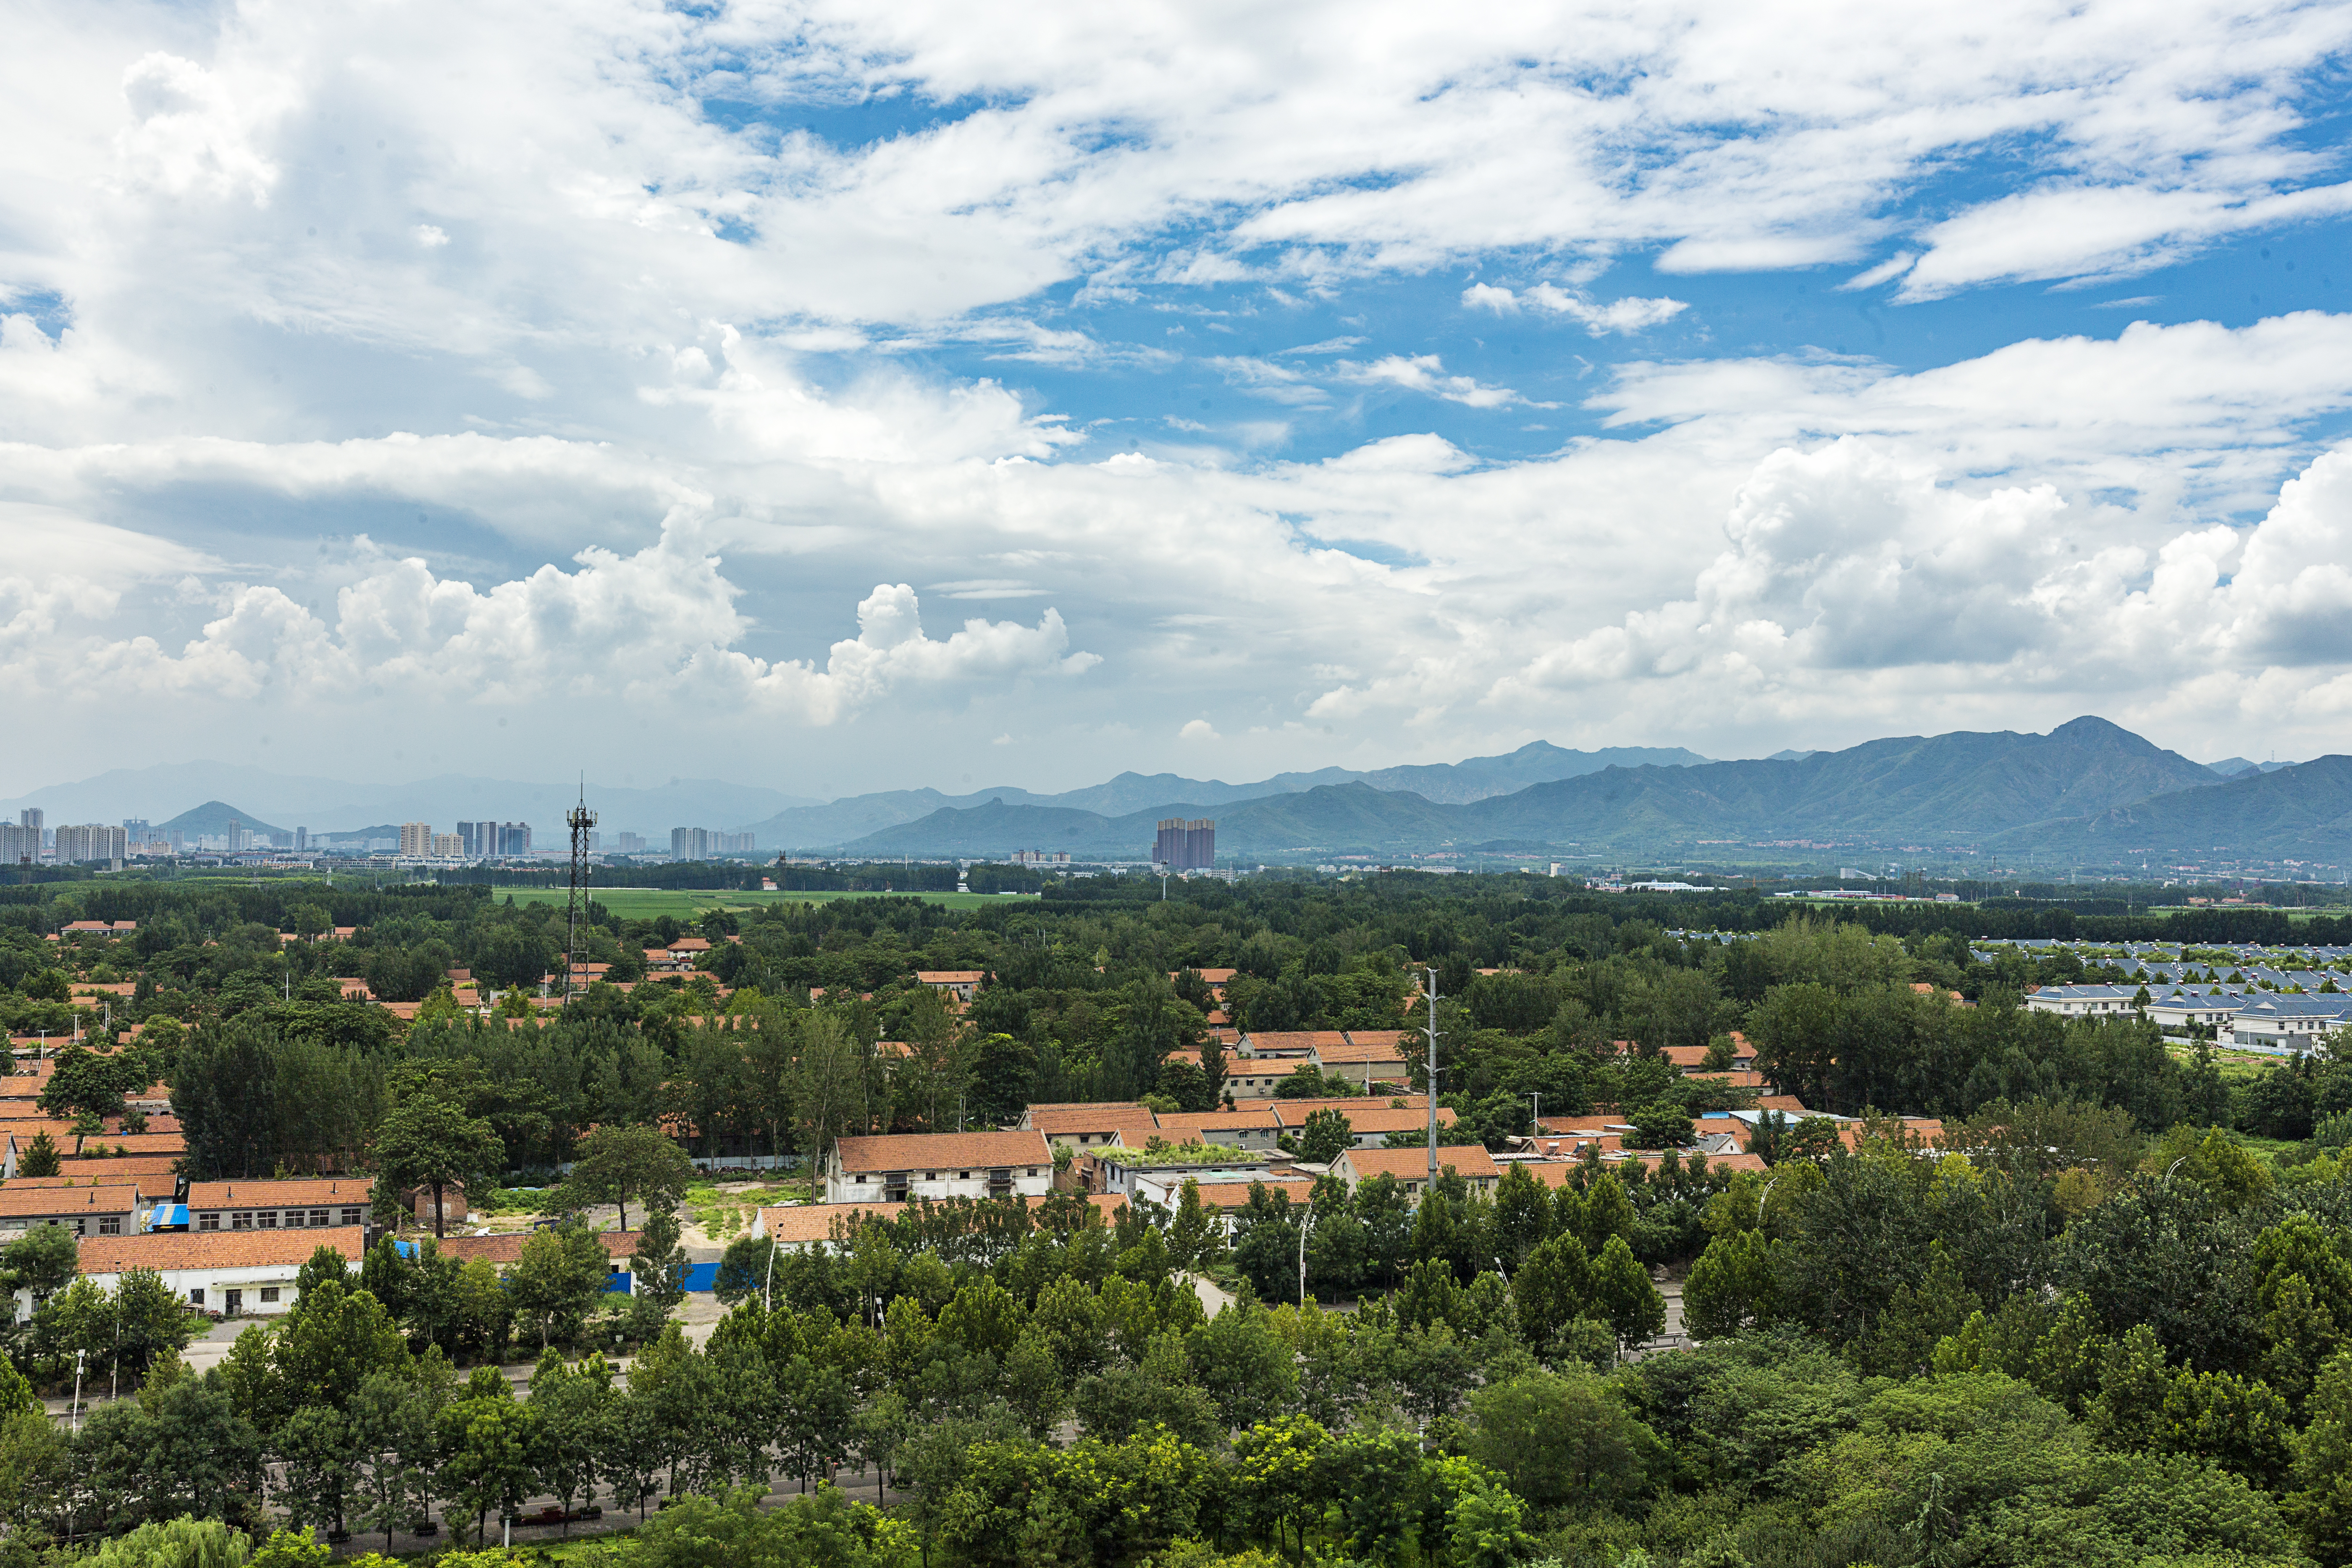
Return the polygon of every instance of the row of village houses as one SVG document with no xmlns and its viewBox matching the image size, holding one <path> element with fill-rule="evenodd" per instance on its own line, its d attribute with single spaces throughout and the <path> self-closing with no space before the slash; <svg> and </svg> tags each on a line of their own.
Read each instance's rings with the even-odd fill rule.
<svg viewBox="0 0 2352 1568">
<path fill-rule="evenodd" d="M 2167 1033 L 2198 1035 L 2250 1048 L 2272 1051 L 2310 1051 L 2336 1030 L 2352 1026 L 2352 992 L 2272 991 L 2251 986 L 2100 984 L 2043 985 L 2025 996 L 2026 1008 L 2069 1017 L 2122 1017 L 2142 1013 Z"/>
</svg>

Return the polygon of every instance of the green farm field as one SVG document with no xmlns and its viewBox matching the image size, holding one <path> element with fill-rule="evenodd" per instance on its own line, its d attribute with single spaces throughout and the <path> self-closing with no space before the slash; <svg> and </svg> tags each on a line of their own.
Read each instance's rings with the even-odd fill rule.
<svg viewBox="0 0 2352 1568">
<path fill-rule="evenodd" d="M 586 893 L 619 919 L 651 920 L 666 914 L 686 921 L 713 909 L 742 910 L 777 903 L 804 903 L 886 897 L 916 898 L 954 909 L 975 909 L 1010 901 L 1004 895 L 929 892 L 890 893 L 840 891 L 745 891 L 589 887 Z M 493 888 L 493 897 L 502 902 L 510 896 L 519 903 L 563 904 L 567 899 L 564 888 Z"/>
</svg>

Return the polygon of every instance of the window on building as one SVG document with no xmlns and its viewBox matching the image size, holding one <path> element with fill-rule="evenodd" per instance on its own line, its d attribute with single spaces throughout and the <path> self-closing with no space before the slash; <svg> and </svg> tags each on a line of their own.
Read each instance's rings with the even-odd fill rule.
<svg viewBox="0 0 2352 1568">
<path fill-rule="evenodd" d="M 220 1227 L 221 1215 L 216 1213 L 206 1213 L 199 1215 L 197 1228 L 201 1231 L 217 1231 Z"/>
<path fill-rule="evenodd" d="M 100 1234 L 103 1236 L 118 1236 L 121 1234 L 121 1220 L 120 1215 L 103 1215 L 100 1221 Z"/>
<path fill-rule="evenodd" d="M 329 1211 L 322 1209 L 314 1209 L 310 1212 L 310 1226 L 314 1228 L 323 1228 L 329 1226 Z"/>
<path fill-rule="evenodd" d="M 194 1288 L 189 1290 L 188 1297 L 190 1305 L 200 1308 L 204 1307 L 205 1303 L 205 1290 L 202 1288 Z"/>
<path fill-rule="evenodd" d="M 362 1218 L 362 1210 L 358 1207 L 344 1207 L 341 1212 L 341 1223 L 345 1226 L 360 1225 Z"/>
<path fill-rule="evenodd" d="M 280 1287 L 265 1287 L 260 1289 L 259 1298 L 263 1304 L 274 1304 L 278 1302 L 280 1298 Z"/>
<path fill-rule="evenodd" d="M 278 1228 L 279 1217 L 278 1211 L 260 1211 L 257 1215 L 257 1228 L 266 1229 Z"/>
<path fill-rule="evenodd" d="M 231 1229 L 239 1231 L 254 1229 L 254 1217 L 251 1212 L 237 1212 L 231 1215 Z"/>
</svg>

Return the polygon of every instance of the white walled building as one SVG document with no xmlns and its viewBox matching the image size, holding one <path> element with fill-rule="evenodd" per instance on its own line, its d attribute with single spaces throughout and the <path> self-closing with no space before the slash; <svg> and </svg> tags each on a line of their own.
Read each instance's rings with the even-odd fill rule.
<svg viewBox="0 0 2352 1568">
<path fill-rule="evenodd" d="M 196 1310 L 226 1315 L 266 1316 L 282 1314 L 293 1305 L 297 1272 L 320 1247 L 331 1247 L 341 1253 L 351 1269 L 359 1268 L 365 1245 L 364 1229 L 355 1227 L 268 1231 L 168 1232 L 84 1238 L 79 1250 L 79 1271 L 110 1296 L 124 1272 L 135 1268 L 153 1269 L 180 1300 Z M 19 1293 L 19 1316 L 29 1315 L 32 1304 L 28 1291 Z"/>
<path fill-rule="evenodd" d="M 1033 1129 L 1024 1131 L 855 1137 L 841 1139 L 825 1158 L 826 1201 L 830 1204 L 900 1202 L 914 1198 L 1041 1196 L 1051 1189 L 1054 1160 L 1042 1133 Z"/>
</svg>

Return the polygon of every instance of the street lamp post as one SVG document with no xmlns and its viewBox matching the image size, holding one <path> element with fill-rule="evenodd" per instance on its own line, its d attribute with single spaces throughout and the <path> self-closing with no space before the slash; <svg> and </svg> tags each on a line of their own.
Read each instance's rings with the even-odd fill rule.
<svg viewBox="0 0 2352 1568">
<path fill-rule="evenodd" d="M 1307 1299 L 1306 1249 L 1307 1237 L 1310 1234 L 1315 1216 L 1311 1194 L 1308 1205 L 1300 1226 L 1298 1261 L 1298 1303 L 1302 1310 Z"/>
</svg>

